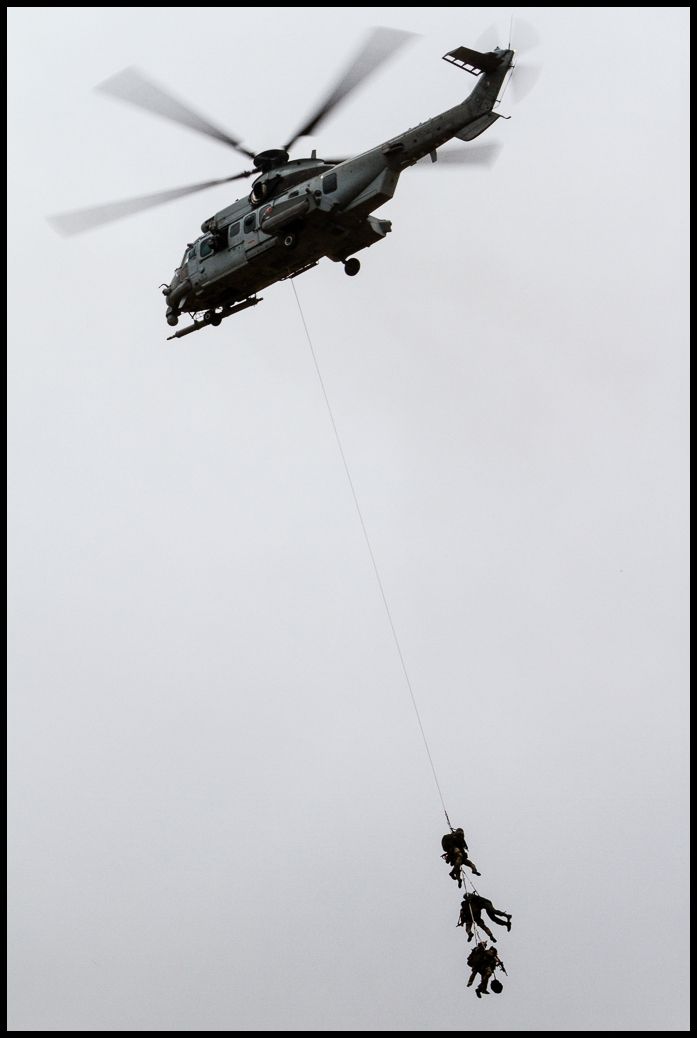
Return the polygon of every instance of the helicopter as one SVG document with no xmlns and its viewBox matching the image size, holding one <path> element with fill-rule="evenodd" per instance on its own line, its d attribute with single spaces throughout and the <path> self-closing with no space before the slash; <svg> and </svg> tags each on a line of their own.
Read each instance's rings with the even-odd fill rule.
<svg viewBox="0 0 697 1038">
<path fill-rule="evenodd" d="M 220 141 L 252 161 L 252 167 L 228 177 L 51 217 L 52 225 L 62 234 L 75 234 L 131 214 L 216 185 L 254 176 L 251 192 L 212 215 L 201 224 L 201 235 L 189 243 L 171 281 L 160 286 L 165 299 L 167 325 L 175 327 L 185 312 L 193 322 L 168 338 L 179 338 L 213 325 L 262 301 L 257 293 L 273 284 L 313 269 L 323 257 L 342 264 L 348 277 L 360 271 L 359 252 L 385 239 L 392 222 L 372 214 L 393 197 L 402 171 L 428 155 L 436 163 L 438 149 L 450 139 L 472 142 L 502 117 L 495 109 L 517 51 L 497 46 L 482 52 L 461 45 L 443 55 L 443 60 L 479 79 L 468 96 L 455 106 L 352 158 L 320 159 L 314 149 L 309 158 L 290 158 L 290 149 L 299 139 L 310 135 L 342 99 L 413 36 L 411 32 L 380 27 L 372 30 L 362 48 L 312 114 L 281 147 L 255 152 L 131 67 L 100 84 L 98 90 Z M 446 161 L 489 161 L 496 147 L 483 146 L 469 152 L 443 153 Z"/>
</svg>

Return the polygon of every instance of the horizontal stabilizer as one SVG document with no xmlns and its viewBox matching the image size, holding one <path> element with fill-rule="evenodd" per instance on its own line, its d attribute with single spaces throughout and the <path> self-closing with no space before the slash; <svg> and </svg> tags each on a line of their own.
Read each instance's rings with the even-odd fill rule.
<svg viewBox="0 0 697 1038">
<path fill-rule="evenodd" d="M 458 47 L 444 55 L 443 59 L 452 63 L 466 71 L 476 76 L 483 72 L 494 72 L 500 67 L 500 59 L 494 52 L 484 53 L 465 47 Z"/>
<path fill-rule="evenodd" d="M 463 141 L 472 141 L 492 125 L 500 117 L 500 113 L 490 111 L 467 124 L 454 136 Z"/>
</svg>

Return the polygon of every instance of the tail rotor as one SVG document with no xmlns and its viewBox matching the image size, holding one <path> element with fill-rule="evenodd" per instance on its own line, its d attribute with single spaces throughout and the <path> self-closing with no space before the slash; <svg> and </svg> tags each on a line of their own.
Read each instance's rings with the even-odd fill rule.
<svg viewBox="0 0 697 1038">
<path fill-rule="evenodd" d="M 533 89 L 542 71 L 541 64 L 527 59 L 525 55 L 538 46 L 540 41 L 538 33 L 531 24 L 522 19 L 513 18 L 510 24 L 508 48 L 515 50 L 516 55 L 509 83 L 512 97 L 516 103 L 522 100 Z M 505 34 L 499 31 L 496 25 L 491 25 L 482 34 L 475 45 L 478 50 L 488 52 L 501 45 L 500 41 L 505 38 Z"/>
</svg>

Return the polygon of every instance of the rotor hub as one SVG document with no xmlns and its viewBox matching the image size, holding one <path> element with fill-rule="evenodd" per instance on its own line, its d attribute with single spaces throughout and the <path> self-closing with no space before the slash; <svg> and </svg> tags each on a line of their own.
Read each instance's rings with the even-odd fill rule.
<svg viewBox="0 0 697 1038">
<path fill-rule="evenodd" d="M 262 172 L 267 172 L 284 165 L 289 161 L 289 153 L 284 149 L 269 149 L 256 154 L 253 161 L 255 168 Z"/>
</svg>

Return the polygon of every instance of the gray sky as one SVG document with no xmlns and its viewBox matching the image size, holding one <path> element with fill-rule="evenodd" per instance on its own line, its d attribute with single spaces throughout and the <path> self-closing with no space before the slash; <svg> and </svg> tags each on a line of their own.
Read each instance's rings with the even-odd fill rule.
<svg viewBox="0 0 697 1038">
<path fill-rule="evenodd" d="M 357 153 L 459 101 L 474 82 L 439 58 L 497 21 L 507 39 L 508 9 L 413 8 L 11 8 L 9 18 L 10 1030 L 285 1030 L 672 1031 L 687 1030 L 687 344 L 688 8 L 536 8 L 517 12 L 538 29 L 543 73 L 535 90 L 486 136 L 505 145 L 494 170 L 409 169 L 384 214 L 394 233 L 364 254 L 357 279 L 328 261 L 295 282 L 327 385 L 453 824 L 463 826 L 482 877 L 477 888 L 514 917 L 498 948 L 509 973 L 503 994 L 479 1001 L 465 988 L 467 944 L 456 923 L 459 894 L 439 856 L 444 819 L 289 284 L 265 290 L 263 305 L 198 336 L 169 344 L 160 291 L 203 220 L 248 188 L 217 188 L 75 239 L 56 238 L 44 215 L 234 173 L 245 164 L 219 144 L 91 92 L 92 85 L 135 63 L 256 150 L 277 145 L 297 126 L 372 23 L 423 33 L 294 152 Z"/>
</svg>

